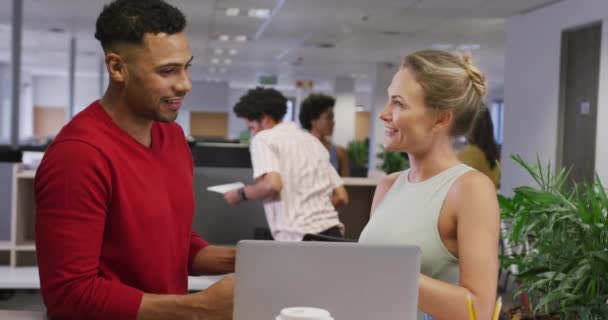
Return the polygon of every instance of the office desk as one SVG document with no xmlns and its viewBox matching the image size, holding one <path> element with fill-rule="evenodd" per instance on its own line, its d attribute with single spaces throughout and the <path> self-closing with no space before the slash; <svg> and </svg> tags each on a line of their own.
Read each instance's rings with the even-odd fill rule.
<svg viewBox="0 0 608 320">
<path fill-rule="evenodd" d="M 0 310 L 0 319 L 21 320 L 46 320 L 47 318 L 45 313 L 43 312 L 27 311 L 18 311 L 4 310 Z"/>
<path fill-rule="evenodd" d="M 349 195 L 349 204 L 337 209 L 340 221 L 345 225 L 345 238 L 357 240 L 361 232 L 369 220 L 373 196 L 377 183 L 377 179 L 366 178 L 344 177 L 343 179 L 345 187 Z"/>
<path fill-rule="evenodd" d="M 37 267 L 19 267 L 15 268 L 9 267 L 0 267 L 0 289 L 39 289 L 40 285 Z M 202 276 L 200 277 L 189 277 L 188 282 L 188 289 L 191 291 L 199 291 L 205 289 L 222 278 L 222 276 Z M 0 315 L 0 319 L 4 319 Z"/>
<path fill-rule="evenodd" d="M 0 289 L 39 289 L 40 285 L 37 267 L 19 267 L 15 268 L 9 267 L 0 267 Z M 24 311 L 18 311 L 0 310 L 0 320 L 8 319 L 13 320 L 32 320 L 47 319 L 44 312 Z M 189 277 L 188 282 L 188 287 L 190 291 L 198 291 L 203 290 L 220 280 L 224 276 L 202 276 L 200 277 Z"/>
</svg>

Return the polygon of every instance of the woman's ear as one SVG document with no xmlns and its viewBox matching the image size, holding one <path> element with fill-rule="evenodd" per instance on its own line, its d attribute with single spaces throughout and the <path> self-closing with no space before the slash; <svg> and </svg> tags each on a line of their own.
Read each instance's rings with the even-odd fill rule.
<svg viewBox="0 0 608 320">
<path fill-rule="evenodd" d="M 108 52 L 105 57 L 105 62 L 109 77 L 112 81 L 119 82 L 123 82 L 126 80 L 127 74 L 126 66 L 123 59 L 116 53 L 112 52 Z"/>
<path fill-rule="evenodd" d="M 437 111 L 434 126 L 434 128 L 439 129 L 449 129 L 452 125 L 454 116 L 453 111 L 449 110 L 450 111 Z"/>
</svg>

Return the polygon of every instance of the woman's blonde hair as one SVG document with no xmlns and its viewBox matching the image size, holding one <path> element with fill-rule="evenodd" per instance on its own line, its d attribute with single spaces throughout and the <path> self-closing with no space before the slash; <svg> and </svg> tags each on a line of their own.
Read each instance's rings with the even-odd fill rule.
<svg viewBox="0 0 608 320">
<path fill-rule="evenodd" d="M 454 119 L 450 134 L 454 136 L 464 135 L 469 132 L 479 111 L 485 108 L 483 101 L 487 88 L 484 74 L 472 63 L 469 55 L 453 54 L 448 52 L 436 50 L 423 50 L 408 55 L 403 60 L 401 68 L 407 68 L 415 74 L 416 79 L 423 89 L 425 97 L 426 106 L 434 110 L 443 111 L 453 111 Z"/>
</svg>

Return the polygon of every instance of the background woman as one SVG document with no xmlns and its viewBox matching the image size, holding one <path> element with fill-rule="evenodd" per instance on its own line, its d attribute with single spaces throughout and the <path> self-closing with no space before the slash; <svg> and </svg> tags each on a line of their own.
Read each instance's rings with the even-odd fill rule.
<svg viewBox="0 0 608 320">
<path fill-rule="evenodd" d="M 479 114 L 471 131 L 467 136 L 468 145 L 458 152 L 458 157 L 461 162 L 485 174 L 490 178 L 497 188 L 499 187 L 500 171 L 499 165 L 500 153 L 500 149 L 494 138 L 494 129 L 490 113 L 487 108 L 483 108 Z"/>
</svg>

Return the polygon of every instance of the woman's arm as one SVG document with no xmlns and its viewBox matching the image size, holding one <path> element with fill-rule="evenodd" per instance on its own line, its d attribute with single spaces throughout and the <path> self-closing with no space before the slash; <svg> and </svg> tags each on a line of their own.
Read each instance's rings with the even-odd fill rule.
<svg viewBox="0 0 608 320">
<path fill-rule="evenodd" d="M 495 304 L 498 276 L 498 250 L 500 215 L 494 185 L 485 175 L 476 171 L 471 171 L 457 180 L 447 194 L 445 206 L 454 211 L 456 219 L 457 246 L 460 268 L 460 277 L 459 286 L 450 284 L 421 275 L 419 291 L 419 308 L 436 319 L 469 319 L 466 304 L 467 294 L 472 297 L 479 319 L 490 319 Z"/>
</svg>

